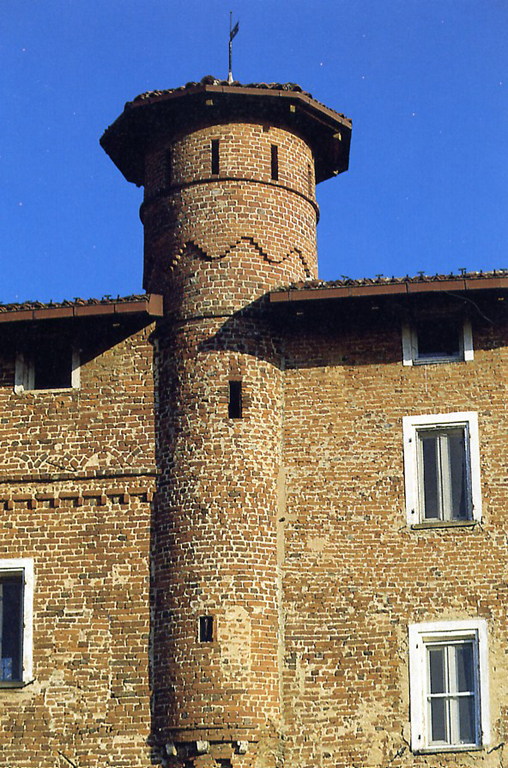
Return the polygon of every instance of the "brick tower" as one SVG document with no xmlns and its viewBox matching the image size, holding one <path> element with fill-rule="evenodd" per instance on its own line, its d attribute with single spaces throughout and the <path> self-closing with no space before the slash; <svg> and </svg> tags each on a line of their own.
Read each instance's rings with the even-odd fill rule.
<svg viewBox="0 0 508 768">
<path fill-rule="evenodd" d="M 351 124 L 345 117 L 321 105 L 295 85 L 240 85 L 207 78 L 174 90 L 150 92 L 136 98 L 105 133 L 100 143 L 127 179 L 146 188 L 141 213 L 145 234 L 144 289 L 164 295 L 165 319 L 160 323 L 155 347 L 159 406 L 157 415 L 159 483 L 153 533 L 153 742 L 160 747 L 169 766 L 283 766 L 283 698 L 284 610 L 278 513 L 283 473 L 281 469 L 281 430 L 283 410 L 282 353 L 263 296 L 279 286 L 317 277 L 315 184 L 347 169 Z"/>
</svg>

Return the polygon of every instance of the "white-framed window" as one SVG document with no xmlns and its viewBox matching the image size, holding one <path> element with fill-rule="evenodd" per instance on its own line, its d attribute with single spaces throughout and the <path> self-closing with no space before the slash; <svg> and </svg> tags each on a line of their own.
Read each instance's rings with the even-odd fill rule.
<svg viewBox="0 0 508 768">
<path fill-rule="evenodd" d="M 411 732 L 411 747 L 414 752 L 474 749 L 485 746 L 490 742 L 490 726 L 487 639 L 487 624 L 484 619 L 462 621 L 422 623 L 409 626 L 410 710 Z"/>
<path fill-rule="evenodd" d="M 478 419 L 476 412 L 454 412 L 456 413 L 409 416 L 403 418 L 404 464 L 407 520 L 409 525 L 422 524 L 456 524 L 481 520 L 481 497 Z"/>
<path fill-rule="evenodd" d="M 33 560 L 28 557 L 18 559 L 0 559 L 0 687 L 14 687 L 24 685 L 33 679 L 32 655 L 33 637 L 33 591 L 34 581 Z"/>
<path fill-rule="evenodd" d="M 464 361 L 470 361 L 474 359 L 473 339 L 471 321 L 466 319 L 451 318 L 447 316 L 421 318 L 411 325 L 403 325 L 402 332 L 403 364 L 407 366 L 422 364 L 442 363 Z"/>
<path fill-rule="evenodd" d="M 78 350 L 68 345 L 49 344 L 40 343 L 36 349 L 21 351 L 16 354 L 15 373 L 15 392 L 19 394 L 25 391 L 36 390 L 76 388 L 80 387 L 80 356 Z"/>
</svg>

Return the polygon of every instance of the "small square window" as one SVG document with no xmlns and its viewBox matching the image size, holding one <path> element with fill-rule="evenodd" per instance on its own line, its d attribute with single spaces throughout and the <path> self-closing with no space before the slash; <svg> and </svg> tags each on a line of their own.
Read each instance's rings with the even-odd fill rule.
<svg viewBox="0 0 508 768">
<path fill-rule="evenodd" d="M 39 340 L 30 347 L 26 347 L 16 355 L 15 379 L 15 390 L 18 394 L 28 390 L 35 390 L 79 388 L 80 382 L 80 363 L 79 352 L 67 342 L 49 338 Z"/>
<path fill-rule="evenodd" d="M 416 624 L 409 627 L 410 694 L 411 714 L 411 744 L 413 751 L 465 750 L 486 745 L 490 739 L 490 729 L 488 697 L 487 629 L 485 620 Z"/>
<path fill-rule="evenodd" d="M 25 684 L 32 679 L 32 612 L 33 590 L 33 563 L 31 559 L 20 559 L 16 560 L 0 560 L 0 687 L 13 687 Z"/>
<path fill-rule="evenodd" d="M 445 316 L 420 318 L 412 326 L 404 325 L 402 329 L 403 363 L 408 366 L 423 364 L 444 363 L 464 361 L 470 361 L 474 359 L 472 332 L 471 323 L 469 319 L 464 320 Z"/>
<path fill-rule="evenodd" d="M 438 414 L 403 418 L 404 443 L 404 462 L 407 517 L 409 525 L 421 523 L 453 524 L 481 519 L 481 495 L 479 471 L 479 446 L 477 413 L 464 413 Z"/>
</svg>

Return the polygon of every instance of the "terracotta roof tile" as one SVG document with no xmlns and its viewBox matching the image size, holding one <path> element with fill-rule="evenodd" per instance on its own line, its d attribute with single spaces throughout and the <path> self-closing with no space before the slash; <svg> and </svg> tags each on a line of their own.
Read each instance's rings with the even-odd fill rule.
<svg viewBox="0 0 508 768">
<path fill-rule="evenodd" d="M 132 102 L 128 102 L 125 106 L 126 110 L 132 105 L 137 105 L 141 102 L 153 99 L 175 93 L 180 93 L 196 87 L 210 85 L 233 89 L 238 88 L 244 88 L 264 90 L 285 91 L 303 94 L 321 106 L 325 106 L 315 99 L 310 92 L 306 91 L 299 85 L 295 83 L 253 83 L 243 84 L 236 80 L 230 83 L 226 80 L 218 79 L 211 75 L 207 75 L 198 82 L 191 81 L 182 86 L 174 88 L 148 91 L 137 96 Z M 345 115 L 337 112 L 340 117 L 347 119 Z M 336 111 L 325 107 L 332 112 Z"/>
<path fill-rule="evenodd" d="M 105 305 L 140 301 L 141 302 L 149 300 L 151 294 L 140 294 L 121 297 L 113 297 L 109 295 L 103 296 L 101 299 L 97 298 L 84 299 L 76 297 L 72 300 L 65 299 L 60 302 L 51 302 L 45 303 L 38 301 L 28 301 L 4 304 L 0 303 L 0 313 L 17 311 L 43 309 L 55 309 L 59 308 L 96 305 Z"/>
<path fill-rule="evenodd" d="M 281 287 L 272 292 L 284 291 L 313 290 L 317 291 L 331 288 L 352 286 L 359 287 L 363 286 L 392 285 L 412 283 L 437 283 L 446 281 L 483 280 L 491 280 L 495 278 L 508 277 L 508 269 L 499 269 L 486 272 L 482 271 L 464 272 L 458 275 L 453 273 L 445 274 L 426 275 L 422 272 L 415 276 L 387 277 L 380 275 L 373 278 L 368 277 L 355 279 L 344 276 L 339 279 L 329 281 L 319 280 L 302 281 Z"/>
</svg>

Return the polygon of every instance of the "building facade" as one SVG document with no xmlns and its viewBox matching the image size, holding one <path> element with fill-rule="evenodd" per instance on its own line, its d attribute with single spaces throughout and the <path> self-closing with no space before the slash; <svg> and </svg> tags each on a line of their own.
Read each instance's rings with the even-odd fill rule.
<svg viewBox="0 0 508 768">
<path fill-rule="evenodd" d="M 2 532 L 0 537 L 1 639 L 0 722 L 3 765 L 12 768 L 173 765 L 177 768 L 272 768 L 502 765 L 505 726 L 506 624 L 506 367 L 508 273 L 324 282 L 317 279 L 315 185 L 348 169 L 351 122 L 291 84 L 241 86 L 207 78 L 182 88 L 145 94 L 128 105 L 100 142 L 128 181 L 144 186 L 144 295 L 126 299 L 0 306 L 0 423 Z"/>
</svg>

